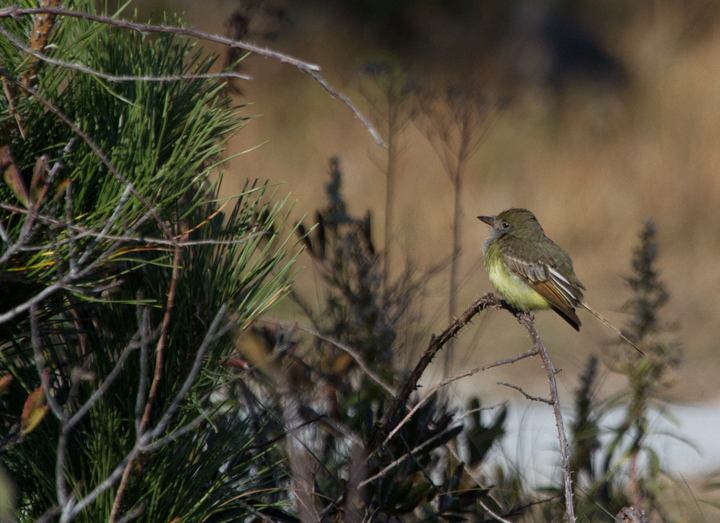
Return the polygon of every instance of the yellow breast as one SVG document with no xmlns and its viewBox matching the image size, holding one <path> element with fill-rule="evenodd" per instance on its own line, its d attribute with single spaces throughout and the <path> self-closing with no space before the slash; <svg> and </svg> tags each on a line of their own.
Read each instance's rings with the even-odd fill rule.
<svg viewBox="0 0 720 523">
<path fill-rule="evenodd" d="M 499 247 L 495 246 L 491 246 L 486 252 L 485 261 L 487 271 L 491 282 L 496 289 L 507 302 L 515 308 L 526 312 L 534 310 L 551 308 L 551 304 L 521 278 L 510 271 L 504 262 L 502 254 Z"/>
</svg>

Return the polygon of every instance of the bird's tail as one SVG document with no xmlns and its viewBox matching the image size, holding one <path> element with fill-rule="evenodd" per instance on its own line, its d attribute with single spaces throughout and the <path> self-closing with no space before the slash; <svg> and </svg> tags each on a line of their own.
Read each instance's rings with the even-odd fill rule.
<svg viewBox="0 0 720 523">
<path fill-rule="evenodd" d="M 592 314 L 607 327 L 613 331 L 634 348 L 642 355 L 645 355 L 635 344 L 624 335 L 605 318 L 599 313 L 592 308 L 584 302 L 580 304 Z"/>
</svg>

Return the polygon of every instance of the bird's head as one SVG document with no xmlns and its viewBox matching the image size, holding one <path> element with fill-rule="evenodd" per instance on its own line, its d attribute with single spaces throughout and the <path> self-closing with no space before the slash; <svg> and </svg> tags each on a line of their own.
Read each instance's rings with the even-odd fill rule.
<svg viewBox="0 0 720 523">
<path fill-rule="evenodd" d="M 479 219 L 492 227 L 492 236 L 498 238 L 506 235 L 510 235 L 519 238 L 530 240 L 544 236 L 544 231 L 532 212 L 525 209 L 515 208 L 511 208 L 495 216 L 478 216 Z"/>
</svg>

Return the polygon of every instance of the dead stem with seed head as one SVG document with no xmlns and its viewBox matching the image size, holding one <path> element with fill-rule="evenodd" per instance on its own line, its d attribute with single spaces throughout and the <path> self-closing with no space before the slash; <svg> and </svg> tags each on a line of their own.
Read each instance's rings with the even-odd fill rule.
<svg viewBox="0 0 720 523">
<path fill-rule="evenodd" d="M 452 184 L 453 194 L 452 248 L 450 262 L 450 277 L 448 299 L 448 321 L 452 323 L 457 313 L 458 283 L 460 279 L 458 272 L 462 245 L 461 228 L 461 221 L 463 213 L 461 195 L 468 162 L 477 151 L 497 117 L 499 106 L 494 100 L 473 84 L 459 87 L 453 86 L 442 90 L 428 91 L 420 95 L 420 110 L 416 119 L 416 123 L 432 146 Z M 444 357 L 444 375 L 449 376 L 452 368 L 453 348 L 454 343 L 451 339 Z"/>
<path fill-rule="evenodd" d="M 386 181 L 382 283 L 382 290 L 388 292 L 392 258 L 391 254 L 394 235 L 395 235 L 394 218 L 395 189 L 399 166 L 399 159 L 404 151 L 404 130 L 412 122 L 417 110 L 416 103 L 417 87 L 399 65 L 388 62 L 372 62 L 365 67 L 363 76 L 372 80 L 374 89 L 370 89 L 361 84 L 361 92 L 374 112 L 378 119 L 382 121 L 387 149 L 387 157 L 384 169 Z M 373 91 L 379 91 L 379 96 Z"/>
</svg>

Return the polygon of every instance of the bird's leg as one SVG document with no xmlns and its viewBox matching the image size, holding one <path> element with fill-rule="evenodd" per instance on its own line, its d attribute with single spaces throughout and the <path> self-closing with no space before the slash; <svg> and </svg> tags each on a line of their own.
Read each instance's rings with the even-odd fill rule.
<svg viewBox="0 0 720 523">
<path fill-rule="evenodd" d="M 526 314 L 524 312 L 514 307 L 505 300 L 503 299 L 500 304 L 499 308 L 501 308 L 509 311 L 513 314 L 519 319 L 524 314 Z"/>
</svg>

